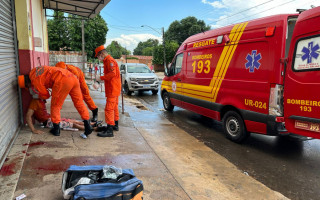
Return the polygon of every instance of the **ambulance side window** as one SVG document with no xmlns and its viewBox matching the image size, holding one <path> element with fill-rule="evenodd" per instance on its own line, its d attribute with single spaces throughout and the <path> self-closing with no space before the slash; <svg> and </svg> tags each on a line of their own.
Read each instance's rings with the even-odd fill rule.
<svg viewBox="0 0 320 200">
<path fill-rule="evenodd" d="M 294 57 L 293 71 L 305 71 L 320 70 L 320 55 L 320 35 L 315 35 L 317 36 L 305 37 L 307 38 L 302 38 L 297 42 Z"/>
<path fill-rule="evenodd" d="M 174 75 L 179 73 L 180 72 L 182 68 L 183 54 L 182 52 L 181 54 L 177 55 L 172 64 L 171 65 L 170 71 L 170 75 Z"/>
</svg>

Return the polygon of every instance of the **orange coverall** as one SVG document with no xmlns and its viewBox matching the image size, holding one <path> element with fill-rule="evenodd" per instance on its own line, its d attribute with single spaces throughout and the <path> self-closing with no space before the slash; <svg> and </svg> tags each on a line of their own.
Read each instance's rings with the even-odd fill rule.
<svg viewBox="0 0 320 200">
<path fill-rule="evenodd" d="M 38 99 L 32 99 L 29 105 L 29 109 L 34 110 L 34 117 L 37 121 L 41 122 L 41 123 L 46 121 L 50 118 L 50 114 L 47 111 L 46 106 L 44 100 Z"/>
<path fill-rule="evenodd" d="M 120 71 L 117 62 L 109 55 L 105 57 L 103 61 L 104 65 L 104 76 L 99 77 L 104 81 L 105 87 L 105 95 L 107 99 L 105 110 L 105 120 L 108 125 L 115 125 L 115 121 L 119 120 L 118 99 L 120 95 L 121 91 L 121 84 Z"/>
<path fill-rule="evenodd" d="M 83 101 L 82 94 L 80 88 L 79 82 L 75 75 L 67 70 L 55 67 L 44 66 L 38 67 L 32 69 L 29 75 L 32 85 L 34 91 L 38 92 L 40 99 L 49 99 L 50 95 L 47 89 L 52 88 L 51 112 L 51 116 L 52 122 L 57 124 L 61 121 L 60 111 L 67 95 L 70 94 L 75 107 L 81 116 L 82 120 L 89 120 L 89 113 Z"/>
<path fill-rule="evenodd" d="M 67 70 L 68 70 L 74 74 L 78 79 L 80 83 L 80 88 L 82 92 L 83 98 L 85 102 L 88 106 L 90 110 L 93 110 L 97 108 L 97 107 L 94 102 L 90 95 L 88 86 L 87 85 L 85 81 L 85 78 L 83 73 L 81 69 L 77 67 L 72 65 L 67 65 L 66 63 Z"/>
</svg>

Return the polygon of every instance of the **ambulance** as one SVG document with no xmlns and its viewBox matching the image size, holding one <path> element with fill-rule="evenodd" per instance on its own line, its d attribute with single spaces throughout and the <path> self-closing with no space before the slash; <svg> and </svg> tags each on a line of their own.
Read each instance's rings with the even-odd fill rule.
<svg viewBox="0 0 320 200">
<path fill-rule="evenodd" d="M 192 36 L 185 40 L 178 50 L 170 66 L 166 71 L 161 87 L 161 95 L 165 110 L 170 111 L 176 106 L 186 109 L 222 122 L 225 136 L 231 140 L 239 143 L 243 141 L 252 133 L 277 136 L 282 135 L 295 134 L 320 139 L 320 133 L 320 17 L 320 6 L 297 14 L 283 14 L 266 17 L 200 33 Z"/>
</svg>

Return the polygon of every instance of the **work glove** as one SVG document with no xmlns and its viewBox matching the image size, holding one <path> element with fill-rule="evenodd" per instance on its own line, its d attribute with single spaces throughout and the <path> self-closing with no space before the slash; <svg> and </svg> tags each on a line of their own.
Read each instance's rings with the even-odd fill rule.
<svg viewBox="0 0 320 200">
<path fill-rule="evenodd" d="M 101 82 L 101 80 L 100 75 L 96 75 L 95 79 L 96 79 L 97 82 Z"/>
</svg>

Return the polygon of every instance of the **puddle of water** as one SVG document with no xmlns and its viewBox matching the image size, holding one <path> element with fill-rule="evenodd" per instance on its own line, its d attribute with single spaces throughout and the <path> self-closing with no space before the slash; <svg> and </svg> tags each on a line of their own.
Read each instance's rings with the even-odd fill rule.
<svg viewBox="0 0 320 200">
<path fill-rule="evenodd" d="M 145 106 L 141 105 L 139 105 L 135 106 L 139 109 L 144 110 L 148 110 Z"/>
</svg>

